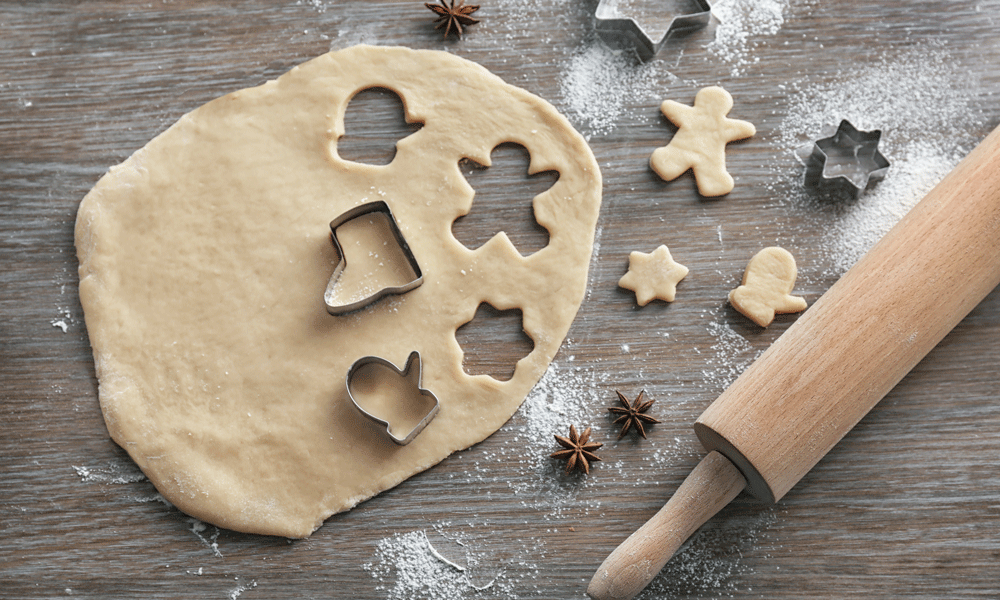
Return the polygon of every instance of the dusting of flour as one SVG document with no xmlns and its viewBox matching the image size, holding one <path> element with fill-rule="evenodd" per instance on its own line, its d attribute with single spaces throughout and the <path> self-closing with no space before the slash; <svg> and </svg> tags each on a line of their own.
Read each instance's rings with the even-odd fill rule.
<svg viewBox="0 0 1000 600">
<path fill-rule="evenodd" d="M 752 48 L 761 43 L 764 38 L 777 34 L 785 21 L 785 13 L 790 0 L 720 0 L 712 5 L 713 16 L 719 21 L 715 34 L 715 38 L 708 46 L 708 51 L 731 66 L 731 75 L 736 76 L 740 74 L 750 65 L 758 61 L 750 55 Z"/>
<path fill-rule="evenodd" d="M 568 59 L 562 71 L 560 82 L 561 106 L 576 126 L 582 129 L 586 137 L 593 135 L 605 135 L 614 129 L 631 104 L 647 104 L 651 101 L 658 103 L 663 90 L 659 83 L 660 75 L 656 61 L 644 63 L 633 54 L 610 49 L 593 36 Z"/>
<path fill-rule="evenodd" d="M 823 240 L 824 247 L 828 249 L 832 266 L 837 272 L 844 272 L 852 266 L 942 178 L 956 166 L 962 157 L 962 153 L 956 149 L 943 149 L 931 143 L 915 142 L 902 149 L 896 160 L 893 174 L 865 195 L 859 201 L 828 229 Z"/>
<path fill-rule="evenodd" d="M 802 187 L 801 177 L 786 183 L 784 194 L 807 206 L 808 210 L 824 210 L 835 217 L 831 225 L 825 218 L 821 249 L 831 270 L 828 275 L 839 276 L 856 262 L 975 146 L 982 131 L 982 112 L 976 108 L 975 93 L 978 84 L 952 55 L 938 47 L 923 47 L 910 50 L 898 56 L 880 58 L 868 66 L 838 73 L 823 83 L 791 83 L 788 112 L 777 132 L 777 143 L 800 157 L 807 156 L 815 140 L 828 134 L 845 118 L 860 130 L 880 130 L 882 134 L 879 149 L 892 163 L 884 179 L 868 188 L 855 203 L 832 198 L 830 202 L 810 203 L 810 195 Z"/>
</svg>

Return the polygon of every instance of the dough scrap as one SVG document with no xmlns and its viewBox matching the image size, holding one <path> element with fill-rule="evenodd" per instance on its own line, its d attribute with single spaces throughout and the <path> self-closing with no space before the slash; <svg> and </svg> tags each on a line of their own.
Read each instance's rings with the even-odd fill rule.
<svg viewBox="0 0 1000 600">
<path fill-rule="evenodd" d="M 796 313 L 805 310 L 807 303 L 802 297 L 790 295 L 797 276 L 796 263 L 791 253 L 781 247 L 769 247 L 760 251 L 749 261 L 740 286 L 730 292 L 728 298 L 733 307 L 762 327 L 767 327 L 773 320 L 776 314 Z"/>
<path fill-rule="evenodd" d="M 667 181 L 675 179 L 692 168 L 700 195 L 710 197 L 721 196 L 730 193 L 735 185 L 733 179 L 726 170 L 725 159 L 725 146 L 730 142 L 751 137 L 756 133 L 754 125 L 746 121 L 726 118 L 733 105 L 733 99 L 727 91 L 717 85 L 701 89 L 696 95 L 694 106 L 688 106 L 666 99 L 661 106 L 661 113 L 679 128 L 667 146 L 656 149 L 651 155 L 650 166 L 662 178 Z"/>
<path fill-rule="evenodd" d="M 619 279 L 618 286 L 634 291 L 636 295 L 636 301 L 640 306 L 644 306 L 654 299 L 660 299 L 670 303 L 675 300 L 676 284 L 688 274 L 688 268 L 674 261 L 667 246 L 661 245 L 652 252 L 648 254 L 636 251 L 630 252 L 628 272 Z"/>
<path fill-rule="evenodd" d="M 585 141 L 549 103 L 501 80 L 478 65 L 444 52 L 360 46 L 320 56 L 261 86 L 234 92 L 192 111 L 100 179 L 80 204 L 76 226 L 81 300 L 94 353 L 101 406 L 110 433 L 172 504 L 200 520 L 239 531 L 305 538 L 327 519 L 486 438 L 507 421 L 551 363 L 583 299 L 600 203 L 601 179 L 598 165 Z M 377 200 L 387 201 L 424 276 L 423 286 L 346 315 L 328 315 L 323 295 L 338 258 L 330 237 L 329 221 L 355 206 Z M 559 181 L 533 200 L 536 221 L 549 231 L 549 244 L 525 259 L 501 232 L 472 252 L 451 235 L 452 221 L 470 211 L 474 194 L 458 167 L 464 158 L 488 165 L 492 148 L 509 141 L 529 149 L 531 172 L 558 170 Z M 348 368 L 361 356 L 379 356 L 400 366 L 414 349 L 423 358 L 423 385 L 441 401 L 438 414 L 411 444 L 398 446 L 350 404 L 345 383 Z M 372 87 L 389 88 L 401 96 L 407 120 L 425 125 L 397 143 L 396 157 L 384 167 L 345 161 L 336 152 L 347 104 L 356 93 Z M 472 319 L 482 301 L 504 310 L 518 307 L 534 347 L 507 381 L 465 374 L 455 330 Z"/>
</svg>

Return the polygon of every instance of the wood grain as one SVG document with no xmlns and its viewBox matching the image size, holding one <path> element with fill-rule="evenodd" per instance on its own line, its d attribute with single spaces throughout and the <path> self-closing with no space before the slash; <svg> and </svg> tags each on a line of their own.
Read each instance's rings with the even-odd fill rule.
<svg viewBox="0 0 1000 600">
<path fill-rule="evenodd" d="M 968 150 L 1000 122 L 1000 42 L 995 34 L 1000 8 L 995 0 L 967 4 L 936 0 L 889 5 L 852 0 L 788 2 L 777 33 L 756 32 L 738 65 L 709 49 L 718 24 L 673 41 L 642 74 L 644 85 L 622 98 L 611 129 L 594 127 L 565 91 L 566 74 L 593 46 L 591 18 L 596 1 L 485 1 L 464 39 L 443 41 L 421 1 L 371 2 L 178 0 L 161 2 L 48 0 L 0 2 L 0 491 L 0 598 L 440 598 L 433 590 L 393 592 L 395 572 L 380 573 L 379 542 L 422 530 L 447 558 L 468 563 L 469 582 L 492 588 L 452 595 L 469 598 L 581 598 L 595 568 L 626 536 L 657 511 L 704 455 L 690 426 L 732 378 L 797 319 L 789 314 L 762 331 L 724 304 L 750 256 L 765 245 L 780 244 L 794 252 L 800 269 L 796 292 L 813 302 L 839 277 L 825 242 L 843 211 L 800 189 L 802 170 L 780 137 L 801 88 L 847 84 L 865 70 L 914 54 L 942 56 L 936 70 L 912 75 L 962 78 L 953 96 L 970 100 L 954 128 L 942 120 L 914 123 L 932 141 Z M 363 41 L 452 51 L 555 103 L 589 139 L 605 178 L 599 245 L 587 298 L 560 355 L 553 389 L 579 402 L 604 447 L 589 479 L 534 467 L 531 415 L 519 413 L 493 437 L 330 521 L 309 539 L 296 542 L 204 528 L 158 500 L 155 491 L 108 437 L 97 402 L 97 383 L 78 297 L 73 227 L 78 202 L 108 167 L 121 161 L 191 109 L 230 91 L 261 83 L 316 55 Z M 1000 592 L 1000 291 L 994 290 L 773 509 L 742 495 L 705 526 L 654 581 L 644 598 L 997 598 Z M 737 188 L 720 201 L 699 198 L 689 175 L 663 183 L 648 168 L 649 154 L 673 133 L 657 109 L 665 97 L 689 104 L 700 86 L 723 85 L 737 101 L 731 117 L 752 121 L 759 135 L 729 147 L 726 158 Z M 650 251 L 663 242 L 692 273 L 679 285 L 676 302 L 637 308 L 632 295 L 616 287 L 632 250 Z M 657 399 L 648 439 L 616 441 L 606 413 L 616 389 Z M 482 235 L 507 224 L 489 213 L 468 224 Z M 365 122 L 375 138 L 386 118 L 374 110 Z M 525 203 L 522 186 L 510 184 L 499 194 Z M 470 335 L 470 346 L 494 336 L 487 328 Z M 858 97 L 889 92 L 857 88 Z M 505 346 L 492 344 L 488 354 L 507 353 Z M 508 360 L 524 349 L 512 343 Z"/>
</svg>

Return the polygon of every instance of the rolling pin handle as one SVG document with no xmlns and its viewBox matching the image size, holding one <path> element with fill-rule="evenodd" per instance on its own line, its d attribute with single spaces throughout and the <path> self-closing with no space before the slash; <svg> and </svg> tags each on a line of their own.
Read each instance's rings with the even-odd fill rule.
<svg viewBox="0 0 1000 600">
<path fill-rule="evenodd" d="M 746 487 L 746 480 L 733 463 L 719 452 L 712 451 L 693 470 L 666 504 L 645 524 L 615 549 L 601 565 L 588 586 L 587 593 L 593 600 L 629 600 L 638 594 L 658 573 L 680 547 L 694 532 L 738 495 Z"/>
</svg>

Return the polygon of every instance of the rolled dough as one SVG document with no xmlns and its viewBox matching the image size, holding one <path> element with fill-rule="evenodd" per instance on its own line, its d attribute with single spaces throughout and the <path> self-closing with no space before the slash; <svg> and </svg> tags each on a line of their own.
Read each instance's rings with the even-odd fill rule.
<svg viewBox="0 0 1000 600">
<path fill-rule="evenodd" d="M 234 92 L 195 109 L 103 177 L 81 202 L 76 227 L 81 299 L 94 353 L 101 405 L 110 433 L 172 504 L 200 520 L 235 530 L 292 537 L 306 537 L 331 515 L 345 510 L 489 436 L 511 416 L 553 359 L 583 299 L 600 201 L 601 179 L 596 161 L 582 137 L 546 101 L 507 84 L 478 65 L 443 52 L 360 46 L 320 56 L 259 87 Z M 330 237 L 329 222 L 350 208 L 375 200 L 387 201 L 424 275 L 423 286 L 347 315 L 331 316 L 322 296 L 338 259 Z M 528 148 L 531 173 L 554 169 L 561 175 L 553 187 L 533 199 L 535 219 L 549 231 L 549 245 L 525 259 L 501 232 L 474 252 L 461 245 L 451 234 L 452 221 L 470 211 L 474 193 L 458 168 L 464 158 L 489 166 L 491 149 L 505 141 Z M 401 366 L 413 349 L 423 357 L 423 385 L 440 399 L 440 413 L 410 445 L 398 446 L 354 408 L 346 394 L 345 376 L 357 358 L 374 354 Z M 357 92 L 372 87 L 391 88 L 403 98 L 407 120 L 425 125 L 398 143 L 396 158 L 385 167 L 348 162 L 336 154 L 346 105 Z M 509 382 L 465 374 L 454 330 L 472 319 L 480 302 L 502 309 L 519 308 L 534 350 L 519 362 Z"/>
</svg>

